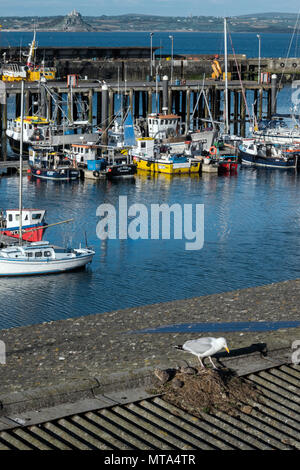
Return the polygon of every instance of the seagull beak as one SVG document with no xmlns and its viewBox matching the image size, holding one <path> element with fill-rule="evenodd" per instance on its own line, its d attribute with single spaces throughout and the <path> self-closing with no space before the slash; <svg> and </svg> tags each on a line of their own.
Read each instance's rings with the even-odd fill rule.
<svg viewBox="0 0 300 470">
<path fill-rule="evenodd" d="M 227 346 L 225 348 L 228 354 L 230 352 Z"/>
</svg>

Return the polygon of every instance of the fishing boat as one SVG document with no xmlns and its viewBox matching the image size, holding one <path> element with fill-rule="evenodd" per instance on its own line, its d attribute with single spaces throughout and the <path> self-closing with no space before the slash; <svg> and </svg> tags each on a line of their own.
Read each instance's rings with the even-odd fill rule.
<svg viewBox="0 0 300 470">
<path fill-rule="evenodd" d="M 296 118 L 289 119 L 277 118 L 275 117 L 271 120 L 264 120 L 260 121 L 257 125 L 250 128 L 251 133 L 253 138 L 257 141 L 274 144 L 285 145 L 292 145 L 300 143 L 300 125 Z"/>
<path fill-rule="evenodd" d="M 90 263 L 95 253 L 92 249 L 79 247 L 78 249 L 71 249 L 59 248 L 46 241 L 41 241 L 30 243 L 24 242 L 22 237 L 23 229 L 23 193 L 22 188 L 23 168 L 22 133 L 21 131 L 20 146 L 20 165 L 19 188 L 19 236 L 18 245 L 12 243 L 0 249 L 0 276 L 19 276 L 58 273 L 66 272 L 83 267 Z M 21 124 L 23 120 L 24 98 L 24 83 L 22 80 L 21 97 Z"/>
<path fill-rule="evenodd" d="M 87 121 L 82 121 L 66 122 L 58 125 L 53 121 L 39 115 L 29 115 L 24 117 L 23 124 L 23 148 L 24 155 L 28 155 L 29 149 L 32 145 L 37 145 L 42 144 L 46 146 L 51 146 L 58 150 L 76 143 L 88 143 L 93 144 L 98 142 L 99 138 L 99 133 L 93 133 L 91 124 Z M 8 120 L 6 133 L 11 149 L 18 154 L 20 144 L 21 118 L 17 118 Z"/>
<path fill-rule="evenodd" d="M 105 172 L 107 179 L 122 178 L 133 178 L 137 171 L 137 167 L 136 163 L 132 162 L 129 154 L 121 154 L 121 153 L 108 158 L 106 162 Z"/>
<path fill-rule="evenodd" d="M 98 142 L 100 138 L 99 132 L 94 132 L 93 126 L 87 118 L 87 108 L 72 94 L 72 85 L 69 85 L 71 98 L 68 105 L 72 112 L 68 116 L 64 110 L 66 103 L 59 94 L 50 89 L 45 81 L 40 81 L 40 101 L 38 109 L 32 115 L 28 114 L 24 116 L 22 121 L 23 143 L 23 154 L 27 156 L 31 145 L 38 145 L 51 146 L 57 150 L 63 149 L 75 143 L 90 144 L 94 144 Z M 18 153 L 20 146 L 21 124 L 21 116 L 14 119 L 8 119 L 7 124 L 6 135 L 8 139 L 10 146 L 14 152 Z M 58 124 L 56 118 L 62 111 L 62 117 Z M 79 119 L 74 120 L 73 117 L 75 110 Z M 50 107 L 48 97 L 51 96 L 52 103 Z"/>
<path fill-rule="evenodd" d="M 199 173 L 201 166 L 201 161 L 188 155 L 174 151 L 173 146 L 163 145 L 156 145 L 154 138 L 147 137 L 149 138 L 137 138 L 137 146 L 132 149 L 133 162 L 135 162 L 138 170 L 142 170 L 168 174 L 180 174 Z M 185 144 L 188 149 L 190 145 L 190 142 Z"/>
<path fill-rule="evenodd" d="M 22 238 L 24 241 L 33 242 L 41 241 L 44 233 L 46 224 L 45 221 L 45 215 L 46 211 L 37 209 L 22 209 Z M 20 211 L 17 209 L 13 209 L 9 210 L 6 210 L 6 212 L 0 211 L 0 241 L 1 239 L 1 235 L 18 239 L 19 237 L 19 225 Z"/>
<path fill-rule="evenodd" d="M 58 181 L 63 181 L 78 180 L 80 177 L 80 171 L 77 167 L 76 161 L 71 159 L 68 154 L 62 154 L 56 151 L 54 151 L 52 147 L 32 147 L 29 151 L 29 168 L 28 172 L 34 177 L 42 179 Z"/>
<path fill-rule="evenodd" d="M 255 140 L 249 139 L 244 139 L 242 144 L 239 147 L 240 156 L 243 165 L 271 168 L 286 169 L 297 168 L 300 155 L 300 147 L 289 148 L 284 146 L 276 145 L 269 143 L 256 142 Z"/>
<path fill-rule="evenodd" d="M 226 155 L 222 156 L 219 156 L 218 161 L 218 167 L 220 172 L 237 172 L 239 163 L 238 158 L 237 156 L 231 155 Z"/>
<path fill-rule="evenodd" d="M 1 80 L 7 82 L 12 82 L 24 80 L 29 82 L 38 81 L 43 78 L 47 80 L 54 80 L 56 77 L 56 68 L 52 67 L 45 67 L 44 62 L 40 65 L 36 64 L 35 57 L 35 52 L 37 48 L 36 43 L 36 31 L 34 31 L 33 39 L 29 46 L 30 46 L 28 55 L 26 63 L 7 63 L 5 60 L 2 66 L 2 70 L 0 76 Z"/>
</svg>

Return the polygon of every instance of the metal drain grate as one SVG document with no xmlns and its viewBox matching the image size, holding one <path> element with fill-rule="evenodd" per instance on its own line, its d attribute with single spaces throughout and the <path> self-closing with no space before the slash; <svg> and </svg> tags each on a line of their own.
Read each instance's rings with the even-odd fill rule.
<svg viewBox="0 0 300 470">
<path fill-rule="evenodd" d="M 277 449 L 300 449 L 300 367 L 285 365 L 249 375 L 248 379 L 257 386 L 263 395 L 263 402 L 253 407 L 250 414 L 242 412 L 236 417 L 220 412 L 212 414 L 202 414 L 200 419 L 166 402 L 159 396 L 123 405 L 117 405 L 77 414 L 31 426 L 19 427 L 0 432 L 0 450 L 9 449 L 37 449 L 44 450 L 59 449 L 63 450 L 72 449 L 133 450 L 137 449 L 150 450 L 163 449 L 167 450 L 224 449 L 258 450 Z"/>
</svg>

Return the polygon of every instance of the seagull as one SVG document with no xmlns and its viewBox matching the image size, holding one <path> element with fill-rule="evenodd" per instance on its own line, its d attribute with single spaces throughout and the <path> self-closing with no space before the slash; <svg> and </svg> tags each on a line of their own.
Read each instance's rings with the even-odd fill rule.
<svg viewBox="0 0 300 470">
<path fill-rule="evenodd" d="M 222 337 L 218 338 L 210 337 L 205 337 L 195 340 L 188 340 L 182 345 L 175 346 L 176 349 L 183 350 L 191 353 L 197 356 L 203 369 L 205 367 L 201 359 L 205 357 L 209 357 L 211 363 L 215 369 L 217 368 L 213 362 L 211 358 L 212 355 L 224 348 L 229 354 L 229 351 L 226 340 Z"/>
</svg>

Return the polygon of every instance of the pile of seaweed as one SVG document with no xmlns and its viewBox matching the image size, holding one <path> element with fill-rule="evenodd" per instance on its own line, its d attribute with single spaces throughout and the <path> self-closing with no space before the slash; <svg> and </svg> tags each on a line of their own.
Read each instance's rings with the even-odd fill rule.
<svg viewBox="0 0 300 470">
<path fill-rule="evenodd" d="M 194 415 L 199 416 L 203 413 L 212 413 L 215 411 L 221 411 L 232 415 L 236 415 L 240 412 L 250 414 L 254 404 L 260 401 L 260 394 L 256 387 L 246 379 L 239 377 L 230 369 L 217 369 L 201 368 L 197 369 L 189 366 L 176 369 L 169 369 L 167 370 L 155 369 L 154 373 L 155 377 L 153 383 L 152 393 L 158 394 L 162 394 L 164 400 Z"/>
</svg>

